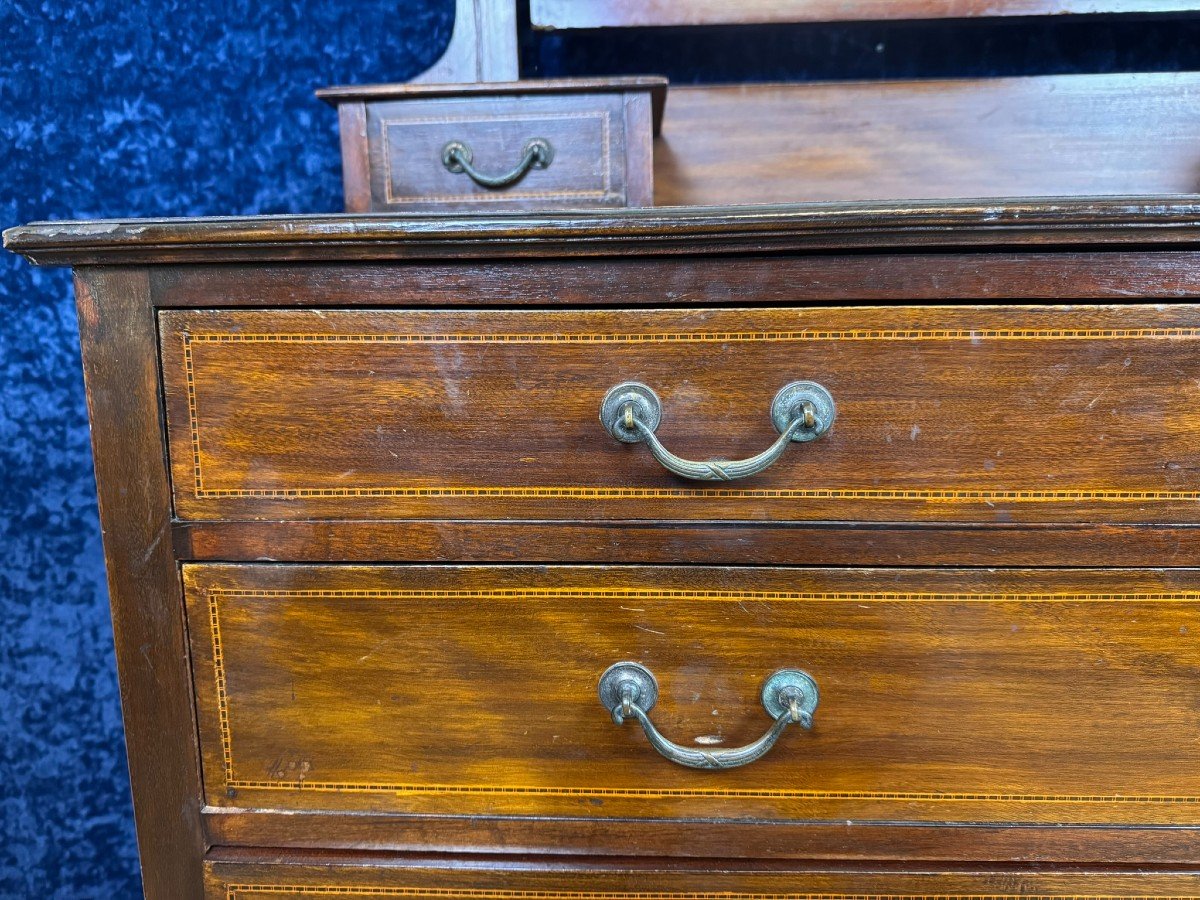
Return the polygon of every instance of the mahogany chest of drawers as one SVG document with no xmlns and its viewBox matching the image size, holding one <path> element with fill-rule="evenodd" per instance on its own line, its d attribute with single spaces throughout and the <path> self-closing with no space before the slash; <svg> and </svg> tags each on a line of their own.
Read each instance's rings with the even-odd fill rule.
<svg viewBox="0 0 1200 900">
<path fill-rule="evenodd" d="M 39 263 L 74 265 L 114 622 L 146 891 L 152 898 L 447 897 L 606 900 L 905 897 L 1200 897 L 1200 206 L 1182 198 L 1096 201 L 635 211 L 450 218 L 317 217 L 36 224 L 6 232 L 5 244 Z"/>
</svg>

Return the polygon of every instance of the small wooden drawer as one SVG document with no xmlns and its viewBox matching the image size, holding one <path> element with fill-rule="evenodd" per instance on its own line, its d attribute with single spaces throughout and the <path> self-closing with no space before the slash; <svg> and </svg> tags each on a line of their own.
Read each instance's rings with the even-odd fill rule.
<svg viewBox="0 0 1200 900">
<path fill-rule="evenodd" d="M 693 861 L 631 864 L 627 861 L 592 864 L 571 860 L 550 864 L 492 861 L 487 872 L 469 858 L 449 858 L 442 861 L 293 855 L 292 859 L 266 858 L 259 862 L 248 861 L 241 855 L 225 851 L 206 866 L 207 896 L 211 900 L 355 900 L 397 898 L 412 900 L 697 900 L 978 900 L 1078 900 L 1097 897 L 1106 900 L 1194 900 L 1200 896 L 1200 874 L 1076 870 L 1065 872 L 1019 870 L 979 872 L 902 871 L 881 869 L 831 870 L 829 866 L 779 868 L 724 861 L 707 870 Z"/>
<path fill-rule="evenodd" d="M 1200 816 L 1200 571 L 1008 570 L 305 566 L 262 564 L 188 564 L 183 567 L 207 801 L 214 810 L 347 811 L 405 814 L 659 819 L 955 823 L 1065 822 L 1090 825 L 1186 825 Z M 694 754 L 748 745 L 774 726 L 762 699 L 767 678 L 783 668 L 807 672 L 819 693 L 798 698 L 801 711 L 817 695 L 811 730 L 792 723 L 765 756 L 722 772 L 687 767 L 656 753 L 633 715 L 618 726 L 597 691 L 603 672 L 626 660 L 643 665 L 658 681 L 658 697 L 648 716 L 667 738 Z"/>
<path fill-rule="evenodd" d="M 652 206 L 652 133 L 661 117 L 666 81 L 655 77 L 467 85 L 392 85 L 329 89 L 318 94 L 339 108 L 347 212 L 402 212 Z"/>
<path fill-rule="evenodd" d="M 598 311 L 164 311 L 160 323 L 176 514 L 184 520 L 263 519 L 675 520 L 1200 523 L 1200 306 L 1127 306 Z M 617 383 L 640 382 L 659 396 L 662 415 L 656 435 L 668 451 L 693 460 L 751 458 L 781 437 L 770 413 L 777 391 L 798 380 L 822 384 L 837 407 L 827 433 L 813 441 L 788 443 L 778 459 L 758 475 L 735 481 L 688 481 L 666 470 L 646 444 L 617 441 L 599 420 L 603 400 Z"/>
</svg>

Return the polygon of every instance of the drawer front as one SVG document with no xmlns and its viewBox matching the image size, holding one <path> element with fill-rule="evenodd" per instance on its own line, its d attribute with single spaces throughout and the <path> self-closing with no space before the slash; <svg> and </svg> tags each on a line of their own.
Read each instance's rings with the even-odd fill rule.
<svg viewBox="0 0 1200 900">
<path fill-rule="evenodd" d="M 176 514 L 184 519 L 601 519 L 952 522 L 1200 522 L 1200 306 L 1129 306 L 1058 308 L 877 308 L 654 311 L 164 311 L 161 335 Z M 610 387 L 629 381 L 643 383 L 661 400 L 661 420 L 655 434 L 665 449 L 690 460 L 751 458 L 780 438 L 769 412 L 778 391 L 794 381 L 817 382 L 829 391 L 837 412 L 829 432 L 811 442 L 794 442 L 762 473 L 731 482 L 685 480 L 666 470 L 643 443 L 619 442 L 602 426 L 598 412 Z"/>
<path fill-rule="evenodd" d="M 757 871 L 743 864 L 725 862 L 712 871 L 703 871 L 684 861 L 663 868 L 589 867 L 569 862 L 542 869 L 526 863 L 499 863 L 489 872 L 477 863 L 439 868 L 409 864 L 395 865 L 343 862 L 323 866 L 213 862 L 207 866 L 208 897 L 212 900 L 290 900 L 311 896 L 323 900 L 353 900 L 394 897 L 415 900 L 647 900 L 931 900 L 1020 900 L 1025 897 L 1040 900 L 1115 900 L 1192 899 L 1200 897 L 1200 875 L 1188 874 L 1004 871 L 985 873 L 874 871 Z"/>
<path fill-rule="evenodd" d="M 183 567 L 208 803 L 215 807 L 445 814 L 857 821 L 1196 824 L 1200 807 L 1200 571 L 760 569 L 600 567 L 376 567 L 213 564 Z M 786 725 L 774 748 L 750 764 L 719 771 L 684 767 L 655 751 L 633 716 L 617 726 L 597 694 L 601 674 L 620 661 L 636 661 L 656 676 L 659 696 L 648 717 L 666 737 L 685 750 L 726 751 L 751 743 L 773 726 L 760 698 L 766 678 L 779 669 L 798 668 L 813 678 L 820 692 L 811 730 Z"/>
<path fill-rule="evenodd" d="M 366 103 L 366 123 L 372 211 L 421 211 L 444 212 L 467 209 L 617 207 L 648 204 L 649 178 L 638 172 L 635 198 L 627 194 L 626 147 L 634 151 L 633 167 L 649 167 L 650 118 L 648 101 L 637 106 L 642 115 L 633 135 L 627 135 L 626 102 L 623 94 L 574 94 L 561 96 L 509 96 L 460 99 L 447 98 Z M 518 166 L 530 141 L 543 141 L 549 148 L 548 164 L 539 160 L 519 177 L 497 187 L 477 183 L 460 163 L 449 169 L 443 160 L 448 144 L 458 144 L 469 157 L 469 167 L 490 178 L 508 174 Z"/>
</svg>

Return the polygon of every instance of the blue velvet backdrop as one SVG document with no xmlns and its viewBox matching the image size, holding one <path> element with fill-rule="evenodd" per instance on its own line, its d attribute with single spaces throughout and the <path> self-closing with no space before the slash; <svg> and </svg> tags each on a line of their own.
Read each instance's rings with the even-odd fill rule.
<svg viewBox="0 0 1200 900">
<path fill-rule="evenodd" d="M 0 0 L 0 226 L 47 218 L 336 211 L 341 204 L 335 113 L 312 98 L 312 89 L 329 84 L 406 79 L 432 62 L 449 36 L 452 0 Z M 33 268 L 11 255 L 0 254 L 0 832 L 0 897 L 125 897 L 140 892 L 72 300 L 67 273 Z M 744 31 L 731 43 L 717 44 L 711 31 L 523 36 L 524 71 L 544 75 L 650 70 L 683 81 L 711 78 L 864 77 L 1200 68 L 1200 22 L 1091 22 L 830 26 Z"/>
<path fill-rule="evenodd" d="M 449 36 L 452 4 L 447 0 L 398 3 L 393 0 L 0 0 L 0 226 L 47 218 L 339 211 L 341 186 L 334 111 L 311 96 L 315 88 L 331 84 L 410 77 L 433 61 Z M 0 897 L 133 897 L 140 891 L 71 286 L 65 271 L 34 268 L 11 254 L 0 254 L 0 753 Z"/>
</svg>

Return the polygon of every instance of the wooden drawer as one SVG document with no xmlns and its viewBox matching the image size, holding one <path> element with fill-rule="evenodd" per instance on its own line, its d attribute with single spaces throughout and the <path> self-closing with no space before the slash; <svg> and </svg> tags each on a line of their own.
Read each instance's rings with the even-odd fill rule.
<svg viewBox="0 0 1200 900">
<path fill-rule="evenodd" d="M 421 900 L 713 900 L 995 900 L 1079 900 L 1083 898 L 1191 900 L 1200 896 L 1200 876 L 1194 873 L 990 871 L 898 871 L 885 869 L 840 871 L 817 868 L 767 868 L 723 861 L 707 871 L 694 862 L 631 865 L 628 861 L 589 864 L 580 860 L 538 865 L 522 861 L 489 860 L 487 872 L 471 859 L 428 861 L 298 857 L 248 862 L 231 853 L 232 858 L 213 861 L 207 867 L 207 896 L 213 900 L 295 900 L 307 897 L 335 900 L 394 897 Z"/>
<path fill-rule="evenodd" d="M 644 568 L 638 567 L 388 567 L 188 564 L 183 568 L 207 798 L 212 808 L 619 818 L 953 823 L 958 822 L 1194 825 L 1200 810 L 1200 583 L 1199 571 Z M 789 726 L 769 753 L 749 765 L 720 772 L 686 768 L 658 755 L 634 720 L 617 727 L 597 696 L 598 679 L 612 663 L 628 660 L 641 663 L 658 678 L 659 697 L 649 716 L 667 737 L 688 748 L 719 750 L 749 743 L 772 726 L 759 698 L 766 678 L 780 668 L 799 668 L 815 679 L 821 693 L 812 730 Z"/>
<path fill-rule="evenodd" d="M 1200 522 L 1200 306 L 1129 305 L 1083 307 L 942 307 L 576 311 L 163 311 L 160 326 L 176 514 L 183 519 L 484 519 L 1191 523 Z M 617 442 L 599 422 L 600 405 L 610 387 L 631 380 L 650 386 L 662 401 L 659 436 L 667 449 L 694 460 L 750 457 L 779 438 L 768 411 L 779 388 L 797 380 L 820 382 L 836 401 L 836 420 L 823 438 L 789 445 L 777 462 L 759 475 L 733 482 L 686 481 L 666 471 L 641 443 Z"/>
<path fill-rule="evenodd" d="M 347 212 L 427 212 L 649 206 L 653 203 L 652 146 L 652 108 L 660 118 L 666 82 L 655 78 L 532 82 L 478 85 L 389 85 L 329 89 L 318 94 L 339 107 Z M 537 158 L 519 166 L 532 142 L 538 142 Z M 485 182 L 512 173 L 499 184 Z M 456 146 L 458 158 L 446 155 Z"/>
</svg>

